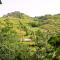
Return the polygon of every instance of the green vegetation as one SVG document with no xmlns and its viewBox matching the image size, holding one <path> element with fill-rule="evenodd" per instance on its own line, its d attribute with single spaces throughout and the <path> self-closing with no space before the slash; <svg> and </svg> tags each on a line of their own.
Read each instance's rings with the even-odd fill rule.
<svg viewBox="0 0 60 60">
<path fill-rule="evenodd" d="M 4 17 L 0 17 L 0 60 L 60 60 L 60 14 L 53 15 L 49 15 L 41 16 L 31 17 L 27 15 L 23 14 L 25 13 L 21 13 L 18 11 L 14 11 L 16 12 L 7 13 L 9 14 L 2 16 Z"/>
</svg>

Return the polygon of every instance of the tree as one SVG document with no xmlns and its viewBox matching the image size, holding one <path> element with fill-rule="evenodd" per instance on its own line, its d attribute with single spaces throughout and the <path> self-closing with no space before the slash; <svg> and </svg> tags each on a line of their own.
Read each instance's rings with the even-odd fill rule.
<svg viewBox="0 0 60 60">
<path fill-rule="evenodd" d="M 55 59 L 59 60 L 60 58 L 60 32 L 59 32 L 54 35 L 48 40 L 49 44 L 50 44 L 54 47 L 55 55 L 54 59 L 57 60 Z"/>
<path fill-rule="evenodd" d="M 0 0 L 0 4 L 2 4 L 1 0 Z"/>
</svg>

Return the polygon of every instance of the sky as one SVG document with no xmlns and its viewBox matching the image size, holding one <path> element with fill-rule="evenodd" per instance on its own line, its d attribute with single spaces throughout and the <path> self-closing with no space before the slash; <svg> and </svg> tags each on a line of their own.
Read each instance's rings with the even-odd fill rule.
<svg viewBox="0 0 60 60">
<path fill-rule="evenodd" d="M 2 0 L 2 4 L 3 2 L 2 6 L 0 3 L 0 16 L 2 16 L 8 13 L 16 11 L 19 11 L 33 17 L 36 16 L 40 16 L 48 14 L 53 14 L 51 15 L 60 13 L 60 0 Z"/>
</svg>

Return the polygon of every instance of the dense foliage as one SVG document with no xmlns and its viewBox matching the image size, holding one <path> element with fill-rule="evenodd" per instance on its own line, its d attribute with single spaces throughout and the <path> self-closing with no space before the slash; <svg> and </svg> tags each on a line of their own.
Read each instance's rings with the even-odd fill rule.
<svg viewBox="0 0 60 60">
<path fill-rule="evenodd" d="M 2 16 L 4 17 L 0 17 L 0 60 L 60 60 L 60 14 L 52 15 L 39 16 L 33 17 L 28 17 L 30 16 L 23 14 L 25 13 L 21 13 L 18 11 L 14 11 L 16 12 L 7 13 L 9 14 Z M 26 38 L 28 41 L 25 41 Z M 28 40 L 30 39 L 31 41 Z"/>
</svg>

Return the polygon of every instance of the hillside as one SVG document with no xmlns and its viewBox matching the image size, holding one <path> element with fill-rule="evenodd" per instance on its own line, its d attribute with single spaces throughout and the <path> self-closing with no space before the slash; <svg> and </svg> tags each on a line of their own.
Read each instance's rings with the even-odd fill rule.
<svg viewBox="0 0 60 60">
<path fill-rule="evenodd" d="M 4 17 L 0 17 L 0 48 L 1 46 L 0 52 L 1 50 L 0 55 L 1 59 L 5 60 L 7 58 L 7 60 L 15 60 L 15 56 L 16 58 L 16 60 L 52 60 L 57 59 L 59 60 L 60 58 L 60 14 L 53 15 L 49 15 L 41 16 L 31 17 L 25 14 L 18 11 L 14 11 L 16 12 L 7 13 L 9 14 L 2 16 Z M 27 39 L 29 40 L 30 39 L 33 41 L 27 41 L 29 42 L 23 41 Z M 9 55 L 10 58 L 8 58 Z M 5 54 L 2 53 L 4 52 Z M 10 55 L 9 53 L 10 51 Z M 4 59 L 3 57 L 4 55 Z"/>
</svg>

